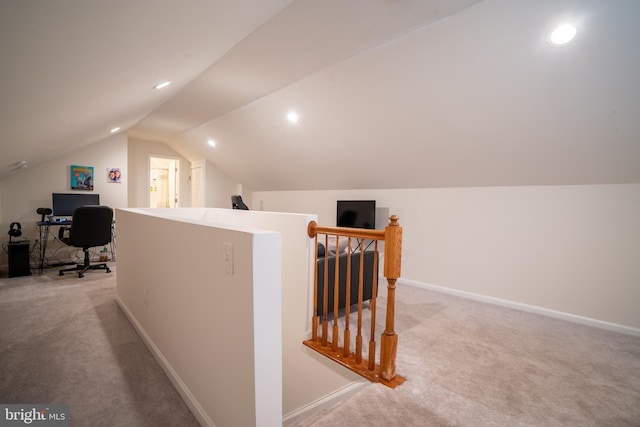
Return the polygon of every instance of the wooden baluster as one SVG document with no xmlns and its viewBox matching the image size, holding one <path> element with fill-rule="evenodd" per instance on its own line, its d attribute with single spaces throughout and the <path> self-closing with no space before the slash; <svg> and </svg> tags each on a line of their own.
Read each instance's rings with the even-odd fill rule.
<svg viewBox="0 0 640 427">
<path fill-rule="evenodd" d="M 370 337 L 368 355 L 368 369 L 372 372 L 375 368 L 375 360 L 376 348 L 375 335 L 376 313 L 377 284 L 378 279 L 377 274 L 378 268 L 378 240 L 375 240 L 374 251 L 372 290 L 370 305 L 371 316 Z"/>
<path fill-rule="evenodd" d="M 334 306 L 333 314 L 334 318 L 332 334 L 332 350 L 337 352 L 339 344 L 339 329 L 338 325 L 339 303 L 339 287 L 340 283 L 339 276 L 339 235 L 335 235 L 335 251 L 335 260 L 334 283 Z"/>
<path fill-rule="evenodd" d="M 364 258 L 364 240 L 360 240 L 359 247 L 360 254 L 359 261 L 359 272 L 358 295 L 358 315 L 357 324 L 356 347 L 355 361 L 359 365 L 362 361 L 362 313 L 363 291 L 363 280 Z"/>
<path fill-rule="evenodd" d="M 328 313 L 328 266 L 329 262 L 328 257 L 328 235 L 325 234 L 325 254 L 324 273 L 323 296 L 323 305 L 322 328 L 322 345 L 326 347 L 328 340 L 328 319 L 327 321 Z"/>
<path fill-rule="evenodd" d="M 381 341 L 380 368 L 380 374 L 384 380 L 390 381 L 394 379 L 396 375 L 395 370 L 398 337 L 395 333 L 394 328 L 395 294 L 396 280 L 400 277 L 401 263 L 402 229 L 399 225 L 397 215 L 391 215 L 389 224 L 385 229 L 385 249 L 384 274 L 388 282 L 388 289 L 385 332 L 382 334 Z"/>
<path fill-rule="evenodd" d="M 314 265 L 314 278 L 313 301 L 313 305 L 312 328 L 312 340 L 317 342 L 318 338 L 318 327 L 319 319 L 317 315 L 318 302 L 317 298 L 318 284 L 318 270 L 317 272 L 318 264 L 318 241 L 317 234 L 315 234 L 314 239 L 315 248 Z"/>
<path fill-rule="evenodd" d="M 343 353 L 344 357 L 349 357 L 350 353 L 350 315 L 351 273 L 351 236 L 348 237 L 347 250 L 348 254 L 347 258 L 346 279 L 345 311 L 345 327 L 344 336 Z"/>
</svg>

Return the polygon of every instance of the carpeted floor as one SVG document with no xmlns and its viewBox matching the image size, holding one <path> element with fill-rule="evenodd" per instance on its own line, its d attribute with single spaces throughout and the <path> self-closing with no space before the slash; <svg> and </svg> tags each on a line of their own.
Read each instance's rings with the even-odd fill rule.
<svg viewBox="0 0 640 427">
<path fill-rule="evenodd" d="M 395 331 L 399 334 L 397 372 L 407 378 L 407 382 L 393 390 L 380 385 L 369 385 L 345 401 L 292 424 L 297 427 L 344 426 L 546 426 L 616 426 L 640 426 L 640 338 L 492 305 L 405 285 L 398 285 Z M 379 310 L 383 310 L 386 302 L 383 288 L 378 303 Z M 381 332 L 383 328 L 381 320 L 376 329 Z"/>
<path fill-rule="evenodd" d="M 399 284 L 397 294 L 396 329 L 400 337 L 396 371 L 407 378 L 407 382 L 394 390 L 380 385 L 368 385 L 344 401 L 292 422 L 295 427 L 353 426 L 640 426 L 640 338 L 575 324 Z M 82 280 L 73 275 L 58 277 L 54 268 L 44 275 L 0 280 L 0 403 L 69 403 L 72 426 L 194 426 L 198 424 L 168 379 L 119 309 L 114 299 L 116 270 L 112 273 L 88 272 Z M 377 308 L 384 311 L 385 297 L 383 290 Z"/>
<path fill-rule="evenodd" d="M 199 425 L 179 395 L 115 302 L 115 267 L 112 273 L 89 272 L 80 280 L 75 273 L 59 277 L 54 268 L 42 276 L 0 279 L 0 396 L 0 403 L 69 403 L 71 426 L 195 426 Z"/>
</svg>

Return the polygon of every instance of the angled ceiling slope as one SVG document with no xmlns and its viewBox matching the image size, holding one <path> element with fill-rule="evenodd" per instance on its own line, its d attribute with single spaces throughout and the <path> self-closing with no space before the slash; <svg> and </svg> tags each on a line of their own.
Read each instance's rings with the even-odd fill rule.
<svg viewBox="0 0 640 427">
<path fill-rule="evenodd" d="M 289 4 L 292 0 L 243 0 L 223 1 L 201 0 L 109 0 L 52 0 L 48 1 L 0 1 L 0 8 L 0 135 L 0 177 L 10 173 L 15 163 L 25 161 L 32 166 L 106 137 L 111 129 L 118 126 L 124 131 L 161 105 L 249 34 Z M 162 92 L 152 90 L 154 85 L 167 79 L 174 83 Z"/>
<path fill-rule="evenodd" d="M 431 0 L 427 1 L 367 0 L 352 0 L 347 2 L 340 0 L 298 0 L 268 21 L 241 42 L 173 97 L 151 113 L 133 127 L 134 134 L 141 137 L 159 139 L 180 134 L 209 122 L 227 113 L 295 82 L 326 67 L 378 46 L 459 11 L 481 0 Z"/>
<path fill-rule="evenodd" d="M 0 94 L 0 175 L 10 173 L 11 165 L 26 159 L 32 166 L 69 151 L 100 140 L 116 125 L 134 137 L 167 142 L 188 159 L 207 159 L 236 180 L 255 190 L 284 190 L 324 188 L 394 188 L 495 185 L 538 185 L 639 182 L 640 86 L 637 70 L 640 66 L 640 52 L 633 43 L 640 38 L 640 3 L 635 0 L 522 0 L 361 0 L 179 1 L 168 0 L 112 1 L 57 0 L 49 2 L 0 2 Z M 579 34 L 570 46 L 551 49 L 544 37 L 552 25 L 563 19 L 577 20 Z M 153 91 L 150 86 L 166 78 L 175 82 L 164 91 Z M 301 116 L 298 124 L 286 122 L 287 110 L 296 109 Z M 214 150 L 205 143 L 212 138 L 218 143 Z"/>
<path fill-rule="evenodd" d="M 485 0 L 438 20 L 416 27 L 408 26 L 386 40 L 361 47 L 348 57 L 330 64 L 273 92 L 179 135 L 171 144 L 189 158 L 206 158 L 239 182 L 255 190 L 271 190 L 550 185 L 640 183 L 640 74 L 640 51 L 633 42 L 640 39 L 640 28 L 635 23 L 640 14 L 640 2 L 632 0 L 597 1 L 527 0 L 515 2 L 507 0 Z M 546 36 L 553 26 L 568 19 L 577 24 L 579 33 L 571 44 L 560 47 L 549 46 Z M 244 42 L 250 43 L 265 30 L 264 47 L 284 45 L 268 43 L 269 22 Z M 283 34 L 301 37 L 294 24 L 279 26 Z M 296 124 L 287 123 L 286 113 L 296 108 L 301 120 Z M 304 13 L 291 21 L 312 25 Z M 214 150 L 205 143 L 209 138 L 218 141 Z M 244 61 L 242 70 L 261 63 Z M 399 6 L 418 2 L 389 2 Z M 292 55 L 287 63 L 296 64 Z"/>
</svg>

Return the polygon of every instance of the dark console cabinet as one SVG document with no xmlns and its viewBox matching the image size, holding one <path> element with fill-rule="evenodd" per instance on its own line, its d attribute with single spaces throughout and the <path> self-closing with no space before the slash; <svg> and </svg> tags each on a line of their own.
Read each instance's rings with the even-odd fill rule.
<svg viewBox="0 0 640 427">
<path fill-rule="evenodd" d="M 27 241 L 9 242 L 8 249 L 9 277 L 15 277 L 31 275 L 30 265 L 29 244 L 31 242 Z"/>
</svg>

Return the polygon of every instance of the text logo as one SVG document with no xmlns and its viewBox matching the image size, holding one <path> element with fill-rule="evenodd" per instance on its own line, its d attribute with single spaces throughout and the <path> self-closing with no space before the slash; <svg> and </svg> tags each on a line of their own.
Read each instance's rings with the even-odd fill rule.
<svg viewBox="0 0 640 427">
<path fill-rule="evenodd" d="M 28 426 L 51 427 L 69 427 L 69 408 L 67 404 L 0 404 L 0 427 L 8 426 Z"/>
</svg>

